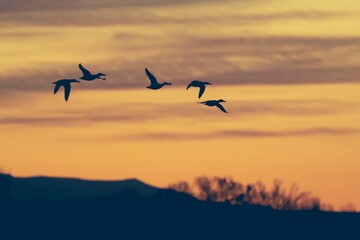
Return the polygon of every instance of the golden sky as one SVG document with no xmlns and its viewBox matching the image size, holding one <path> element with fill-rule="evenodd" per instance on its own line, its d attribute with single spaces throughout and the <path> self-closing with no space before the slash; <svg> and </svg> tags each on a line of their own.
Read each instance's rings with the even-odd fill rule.
<svg viewBox="0 0 360 240">
<path fill-rule="evenodd" d="M 340 206 L 350 202 L 360 207 L 360 84 L 360 4 L 354 0 L 311 1 L 279 0 L 243 0 L 239 1 L 191 0 L 121 0 L 82 0 L 50 1 L 1 0 L 0 5 L 0 126 L 1 167 L 17 176 L 42 175 L 67 176 L 97 179 L 119 179 L 135 177 L 154 185 L 161 186 L 202 175 L 230 176 L 244 182 L 263 181 L 269 185 L 275 178 L 283 179 L 289 186 L 292 182 L 320 197 L 325 201 Z M 69 102 L 64 101 L 62 91 L 54 96 L 52 82 L 64 78 L 77 78 L 82 75 L 76 66 L 79 62 L 93 71 L 108 73 L 107 80 L 74 84 Z M 224 114 L 216 109 L 197 104 L 197 89 L 184 90 L 193 78 L 211 82 L 202 100 L 225 98 L 224 106 L 231 114 Z M 148 67 L 160 80 L 174 83 L 158 91 L 148 90 L 144 67 Z"/>
</svg>

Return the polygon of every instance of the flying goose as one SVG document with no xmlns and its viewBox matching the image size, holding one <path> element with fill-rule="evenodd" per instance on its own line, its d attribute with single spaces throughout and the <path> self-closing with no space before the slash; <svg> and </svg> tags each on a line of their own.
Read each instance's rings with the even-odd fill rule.
<svg viewBox="0 0 360 240">
<path fill-rule="evenodd" d="M 212 107 L 216 106 L 217 107 L 222 111 L 225 113 L 227 113 L 227 112 L 224 107 L 219 103 L 223 102 L 227 102 L 222 99 L 219 100 L 210 100 L 202 102 L 198 102 L 201 104 L 205 104 L 204 105 Z"/>
<path fill-rule="evenodd" d="M 83 75 L 80 79 L 88 81 L 92 81 L 96 79 L 99 79 L 106 80 L 106 78 L 101 78 L 102 76 L 106 76 L 106 74 L 102 73 L 93 74 L 88 70 L 81 65 L 83 64 L 79 64 L 79 69 L 82 71 Z"/>
<path fill-rule="evenodd" d="M 188 86 L 186 89 L 187 90 L 191 87 L 197 87 L 201 88 L 199 90 L 198 98 L 200 99 L 203 94 L 205 90 L 206 85 L 210 85 L 212 84 L 208 82 L 204 82 L 197 80 L 193 80 Z"/>
<path fill-rule="evenodd" d="M 145 71 L 151 83 L 147 88 L 154 90 L 160 89 L 161 88 L 165 85 L 170 85 L 172 84 L 167 82 L 159 83 L 158 82 L 155 76 L 146 68 L 145 67 Z"/>
<path fill-rule="evenodd" d="M 75 79 L 63 79 L 52 83 L 55 84 L 54 93 L 55 94 L 57 93 L 60 88 L 60 87 L 64 87 L 65 100 L 68 101 L 69 95 L 70 95 L 71 87 L 70 83 L 77 82 L 77 83 L 81 82 Z"/>
</svg>

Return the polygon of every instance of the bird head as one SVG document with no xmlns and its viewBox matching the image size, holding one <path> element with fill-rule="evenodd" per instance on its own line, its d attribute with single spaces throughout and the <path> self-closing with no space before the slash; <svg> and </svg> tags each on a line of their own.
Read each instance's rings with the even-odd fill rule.
<svg viewBox="0 0 360 240">
<path fill-rule="evenodd" d="M 163 85 L 170 85 L 172 84 L 168 82 L 164 82 Z"/>
<path fill-rule="evenodd" d="M 97 76 L 106 76 L 106 74 L 102 73 L 98 73 Z"/>
<path fill-rule="evenodd" d="M 212 84 L 208 82 L 204 82 L 205 85 L 212 85 Z"/>
<path fill-rule="evenodd" d="M 227 102 L 225 100 L 221 99 L 219 100 L 217 101 L 219 102 Z"/>
<path fill-rule="evenodd" d="M 73 82 L 79 83 L 81 82 L 75 79 L 72 79 L 68 82 L 74 83 Z"/>
</svg>

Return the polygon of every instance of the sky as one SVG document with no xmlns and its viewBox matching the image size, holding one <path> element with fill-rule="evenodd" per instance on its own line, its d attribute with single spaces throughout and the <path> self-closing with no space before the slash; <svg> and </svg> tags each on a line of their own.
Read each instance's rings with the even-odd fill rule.
<svg viewBox="0 0 360 240">
<path fill-rule="evenodd" d="M 121 0 L 66 0 L 62 1 L 44 0 L 0 0 L 0 141 L 1 151 L 0 167 L 16 176 L 46 175 L 98 179 L 112 179 L 137 178 L 161 188 L 181 180 L 190 180 L 198 176 L 227 176 L 243 182 L 263 181 L 270 186 L 274 179 L 282 179 L 288 187 L 295 182 L 303 189 L 338 207 L 350 202 L 360 208 L 360 154 L 358 150 L 360 141 L 360 27 L 360 2 L 356 0 L 308 1 L 284 0 L 190 0 Z M 60 79 L 80 77 L 79 62 L 94 72 L 106 72 L 107 79 L 73 85 L 69 102 L 64 102 L 62 91 L 53 96 L 53 82 Z M 197 89 L 185 90 L 189 82 L 194 79 L 211 82 L 201 100 L 224 99 L 229 114 L 198 104 Z M 153 91 L 145 88 L 149 83 L 144 72 L 146 66 L 161 80 L 173 83 L 158 91 Z"/>
</svg>

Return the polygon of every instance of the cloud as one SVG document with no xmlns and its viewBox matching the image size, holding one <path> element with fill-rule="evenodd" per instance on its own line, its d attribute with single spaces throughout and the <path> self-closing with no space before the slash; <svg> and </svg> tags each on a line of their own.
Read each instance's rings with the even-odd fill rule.
<svg viewBox="0 0 360 240">
<path fill-rule="evenodd" d="M 293 68 L 279 65 L 279 69 L 251 70 L 245 70 L 231 71 L 211 74 L 211 77 L 207 78 L 211 81 L 218 79 L 221 79 L 221 83 L 231 85 L 233 84 L 238 85 L 264 85 L 268 84 L 270 85 L 293 84 L 317 84 L 340 83 L 359 83 L 360 71 L 359 67 L 319 67 L 307 68 L 303 67 Z"/>
<path fill-rule="evenodd" d="M 266 115 L 268 114 L 272 115 L 293 116 L 307 116 L 324 115 L 339 114 L 356 110 L 356 109 L 360 109 L 359 105 L 355 103 L 346 101 L 338 101 L 322 99 L 314 99 L 312 100 L 278 100 L 268 101 L 242 101 L 237 103 L 232 106 L 232 111 L 242 116 Z"/>
<path fill-rule="evenodd" d="M 328 48 L 328 47 L 332 48 L 342 46 L 349 46 L 358 45 L 360 41 L 360 37 L 355 36 L 353 37 L 326 37 L 292 36 L 268 36 L 250 36 L 244 37 L 240 36 L 218 37 L 213 37 L 197 38 L 191 39 L 191 42 L 187 43 L 192 47 L 201 48 L 207 49 L 208 47 L 212 47 L 227 46 L 238 46 L 239 50 L 243 50 L 250 46 L 252 51 L 256 50 L 255 47 L 268 47 L 272 46 L 278 48 L 285 45 L 288 47 L 292 47 L 290 51 L 298 50 L 299 53 L 299 47 L 308 47 L 309 50 L 315 48 L 321 47 L 321 49 Z M 277 51 L 271 48 L 270 48 L 266 48 L 268 53 L 269 52 Z M 239 47 L 243 45 L 242 49 Z"/>
<path fill-rule="evenodd" d="M 144 9 L 130 9 L 125 8 L 119 9 L 115 8 L 100 8 L 96 11 L 85 8 L 81 8 L 77 11 L 73 8 L 68 10 L 62 9 L 57 9 L 57 15 L 50 11 L 25 11 L 20 14 L 16 12 L 7 12 L 0 16 L 1 25 L 27 25 L 50 26 L 55 27 L 68 26 L 87 27 L 116 25 L 127 26 L 147 26 L 152 25 L 157 26 L 170 25 L 185 25 L 183 26 L 198 24 L 204 25 L 211 24 L 225 24 L 229 26 L 245 26 L 257 24 L 271 23 L 275 21 L 304 19 L 305 20 L 326 20 L 334 18 L 342 18 L 351 16 L 353 13 L 337 11 L 283 11 L 272 13 L 258 13 L 254 14 L 234 12 L 227 15 L 216 15 L 204 12 L 198 15 L 193 16 L 181 13 L 171 15 L 171 11 L 166 15 Z"/>
<path fill-rule="evenodd" d="M 129 135 L 120 135 L 114 136 L 110 138 L 111 140 L 122 141 L 142 140 L 149 141 L 164 141 L 205 140 L 209 140 L 223 138 L 269 138 L 292 137 L 321 136 L 324 135 L 340 136 L 359 134 L 360 130 L 358 129 L 346 128 L 340 129 L 321 127 L 319 128 L 302 129 L 296 130 L 274 131 L 252 130 L 241 130 L 233 129 L 235 130 L 222 131 L 206 133 L 152 133 Z"/>
<path fill-rule="evenodd" d="M 169 53 L 173 56 L 177 56 L 178 59 L 187 59 L 182 62 L 178 63 L 184 65 L 182 69 L 182 77 L 189 77 L 185 73 L 195 74 L 190 70 L 192 66 L 196 66 L 197 77 L 224 84 L 275 84 L 334 83 L 359 82 L 360 74 L 360 59 L 352 52 L 360 50 L 360 37 L 295 37 L 285 36 L 281 37 L 271 36 L 252 36 L 250 37 L 234 37 L 192 38 L 182 41 L 177 48 L 182 49 L 177 54 Z M 180 70 L 173 69 L 174 76 L 180 75 Z M 166 59 L 165 56 L 159 59 Z M 173 67 L 167 66 L 168 69 Z"/>
<path fill-rule="evenodd" d="M 5 28 L 1 30 L 0 37 L 6 41 L 22 41 L 32 44 L 31 37 L 44 38 L 44 42 L 64 42 L 69 48 L 64 50 L 64 54 L 55 51 L 50 53 L 60 57 L 81 55 L 90 58 L 105 59 L 103 52 L 103 57 L 97 57 L 90 51 L 74 49 L 75 55 L 71 50 L 83 29 L 78 26 L 101 26 L 109 24 L 126 26 L 126 28 L 115 28 L 111 39 L 105 37 L 93 44 L 89 44 L 88 49 L 102 49 L 103 43 L 112 48 L 106 59 L 92 64 L 106 71 L 109 75 L 107 83 L 95 87 L 99 89 L 128 88 L 144 87 L 143 67 L 148 66 L 155 66 L 154 70 L 161 79 L 172 79 L 180 84 L 186 84 L 189 79 L 197 78 L 215 81 L 219 84 L 297 84 L 320 83 L 356 83 L 360 77 L 359 56 L 353 53 L 360 50 L 360 37 L 323 37 L 275 36 L 268 35 L 244 37 L 235 32 L 229 35 L 204 34 L 204 36 L 185 31 L 171 31 L 167 28 L 162 29 L 161 24 L 181 24 L 187 26 L 210 24 L 209 26 L 240 26 L 256 23 L 262 25 L 267 22 L 289 19 L 324 19 L 349 16 L 349 12 L 323 11 L 294 11 L 267 13 L 232 12 L 228 14 L 216 14 L 206 11 L 193 16 L 176 13 L 161 14 L 158 12 L 120 9 L 110 7 L 105 10 L 101 7 L 132 4 L 127 1 L 50 1 L 40 0 L 32 1 L 4 0 L 0 9 L 7 11 L 0 15 L 0 24 L 13 23 L 46 25 L 53 26 L 71 26 L 77 32 L 61 29 L 38 27 L 39 31 L 32 33 L 13 30 L 14 28 Z M 0 91 L 47 91 L 50 81 L 65 78 L 78 77 L 77 62 L 67 64 L 60 62 L 56 65 L 27 60 L 27 68 L 18 67 L 15 71 L 0 73 Z M 8 52 L 4 50 L 3 56 L 16 58 L 21 63 L 21 57 L 25 55 L 28 59 L 37 53 L 26 47 L 26 51 L 12 47 Z M 183 1 L 160 1 L 135 1 L 137 6 L 157 6 L 177 4 Z M 86 30 L 82 36 L 91 36 Z M 57 9 L 57 14 L 52 13 L 50 9 Z M 135 29 L 131 28 L 133 24 L 140 26 Z M 74 39 L 74 44 L 65 40 Z M 42 59 L 46 62 L 46 57 L 36 57 Z M 24 11 L 17 15 L 16 10 Z M 50 52 L 57 48 L 52 46 Z M 89 11 L 94 8 L 100 11 Z M 194 2 L 205 3 L 201 0 Z M 39 39 L 33 42 L 38 44 Z M 190 4 L 190 0 L 184 2 Z"/>
<path fill-rule="evenodd" d="M 104 71 L 108 76 L 106 81 L 101 84 L 96 83 L 90 84 L 83 82 L 75 87 L 73 91 L 90 90 L 139 89 L 144 89 L 149 83 L 143 71 L 144 67 L 149 67 L 159 80 L 168 81 L 172 82 L 174 87 L 183 87 L 187 85 L 191 79 L 197 79 L 209 81 L 218 86 L 233 85 L 277 85 L 300 84 L 355 83 L 359 83 L 360 75 L 360 68 L 356 66 L 323 66 L 314 61 L 312 66 L 308 65 L 311 61 L 304 63 L 306 66 L 297 65 L 290 60 L 286 61 L 286 58 L 271 63 L 258 69 L 243 69 L 242 64 L 236 65 L 219 59 L 215 61 L 208 59 L 208 61 L 196 59 L 195 58 L 186 63 L 178 62 L 172 58 L 166 63 L 161 60 L 156 64 L 151 61 L 142 61 L 128 64 L 112 62 L 115 65 L 120 67 Z M 0 74 L 0 94 L 15 92 L 49 92 L 53 91 L 53 82 L 60 79 L 69 78 L 78 78 L 81 74 L 76 71 L 75 62 L 71 70 L 68 66 L 61 69 L 61 65 L 55 68 L 51 67 L 24 69 L 17 72 L 12 71 Z M 97 69 L 106 69 L 106 63 L 99 63 Z M 306 57 L 301 60 L 296 61 L 306 61 Z"/>
<path fill-rule="evenodd" d="M 23 32 L 5 31 L 1 31 L 0 34 L 0 36 L 2 39 L 19 41 L 20 40 L 28 40 L 28 38 L 41 37 L 49 37 L 54 36 L 57 34 L 53 32 L 39 32 L 41 31 Z"/>
<path fill-rule="evenodd" d="M 100 1 L 96 0 L 64 0 L 60 1 L 54 0 L 34 0 L 30 1 L 26 0 L 2 0 L 0 4 L 0 11 L 8 13 L 9 12 L 21 12 L 44 11 L 54 11 L 71 10 L 75 11 L 82 10 L 96 10 L 110 8 L 110 9 L 117 8 L 127 8 L 150 7 L 175 6 L 191 4 L 208 3 L 218 2 L 215 0 L 180 0 L 182 1 L 174 0 L 139 0 L 135 1 L 131 0 L 104 0 Z M 242 0 L 242 2 L 250 2 L 252 1 L 246 0 Z M 225 0 L 227 2 L 231 2 L 235 0 Z"/>
<path fill-rule="evenodd" d="M 60 126 L 58 127 L 71 126 L 78 126 L 88 122 L 96 123 L 99 122 L 116 122 L 120 121 L 124 122 L 128 122 L 136 120 L 140 120 L 136 117 L 134 117 L 127 115 L 114 115 L 112 116 L 54 116 L 30 117 L 12 117 L 0 118 L 0 125 L 23 125 L 43 127 L 49 127 L 49 126 L 53 127 Z"/>
<path fill-rule="evenodd" d="M 83 126 L 85 127 L 94 124 L 115 123 L 119 124 L 124 123 L 138 124 L 144 122 L 153 122 L 170 120 L 174 119 L 191 120 L 210 122 L 225 121 L 237 121 L 237 120 L 251 117 L 276 116 L 285 116 L 290 117 L 295 116 L 313 116 L 339 114 L 355 111 L 360 108 L 357 103 L 327 100 L 276 100 L 272 101 L 253 101 L 229 102 L 226 107 L 232 114 L 225 115 L 216 109 L 207 108 L 195 103 L 175 103 L 169 104 L 165 103 L 159 104 L 142 102 L 107 105 L 96 107 L 76 109 L 56 110 L 56 112 L 38 112 L 37 117 L 25 116 L 7 116 L 0 117 L 0 125 L 17 125 L 41 127 Z"/>
<path fill-rule="evenodd" d="M 360 50 L 360 37 L 331 38 L 317 37 L 275 37 L 269 36 L 257 37 L 207 38 L 181 38 L 155 46 L 156 39 L 152 39 L 149 43 L 134 49 L 131 43 L 142 36 L 129 35 L 124 44 L 126 46 L 123 55 L 134 55 L 132 59 L 109 57 L 110 59 L 91 64 L 87 64 L 88 68 L 106 72 L 108 76 L 107 81 L 100 84 L 88 84 L 84 83 L 77 89 L 84 89 L 95 88 L 100 90 L 105 89 L 143 88 L 149 83 L 144 73 L 144 67 L 150 67 L 158 78 L 172 81 L 175 87 L 185 85 L 192 79 L 201 79 L 210 81 L 219 85 L 270 84 L 308 84 L 331 83 L 358 83 L 360 78 L 360 59 L 352 52 Z M 31 67 L 0 73 L 0 91 L 49 91 L 52 82 L 58 79 L 79 77 L 81 75 L 75 62 L 71 64 L 59 63 L 33 63 Z M 153 52 L 146 57 L 142 55 L 135 57 L 143 51 L 149 51 L 151 48 Z M 114 38 L 120 38 L 117 33 Z"/>
<path fill-rule="evenodd" d="M 0 24 L 5 25 L 13 24 L 26 25 L 57 26 L 94 26 L 117 25 L 163 25 L 172 24 L 187 25 L 191 24 L 224 23 L 234 26 L 268 22 L 282 20 L 300 19 L 315 20 L 321 20 L 338 17 L 348 17 L 352 14 L 356 16 L 354 13 L 335 11 L 322 11 L 310 9 L 309 11 L 280 11 L 273 13 L 247 13 L 246 9 L 258 6 L 271 5 L 280 1 L 277 0 L 225 0 L 220 2 L 215 0 L 139 0 L 135 1 L 131 0 L 65 0 L 61 1 L 51 0 L 1 0 L 0 5 Z M 229 8 L 224 15 L 222 11 L 216 14 L 208 8 L 211 3 L 221 8 Z M 201 8 L 194 15 L 191 8 L 199 6 Z M 242 11 L 235 11 L 241 7 Z"/>
</svg>

